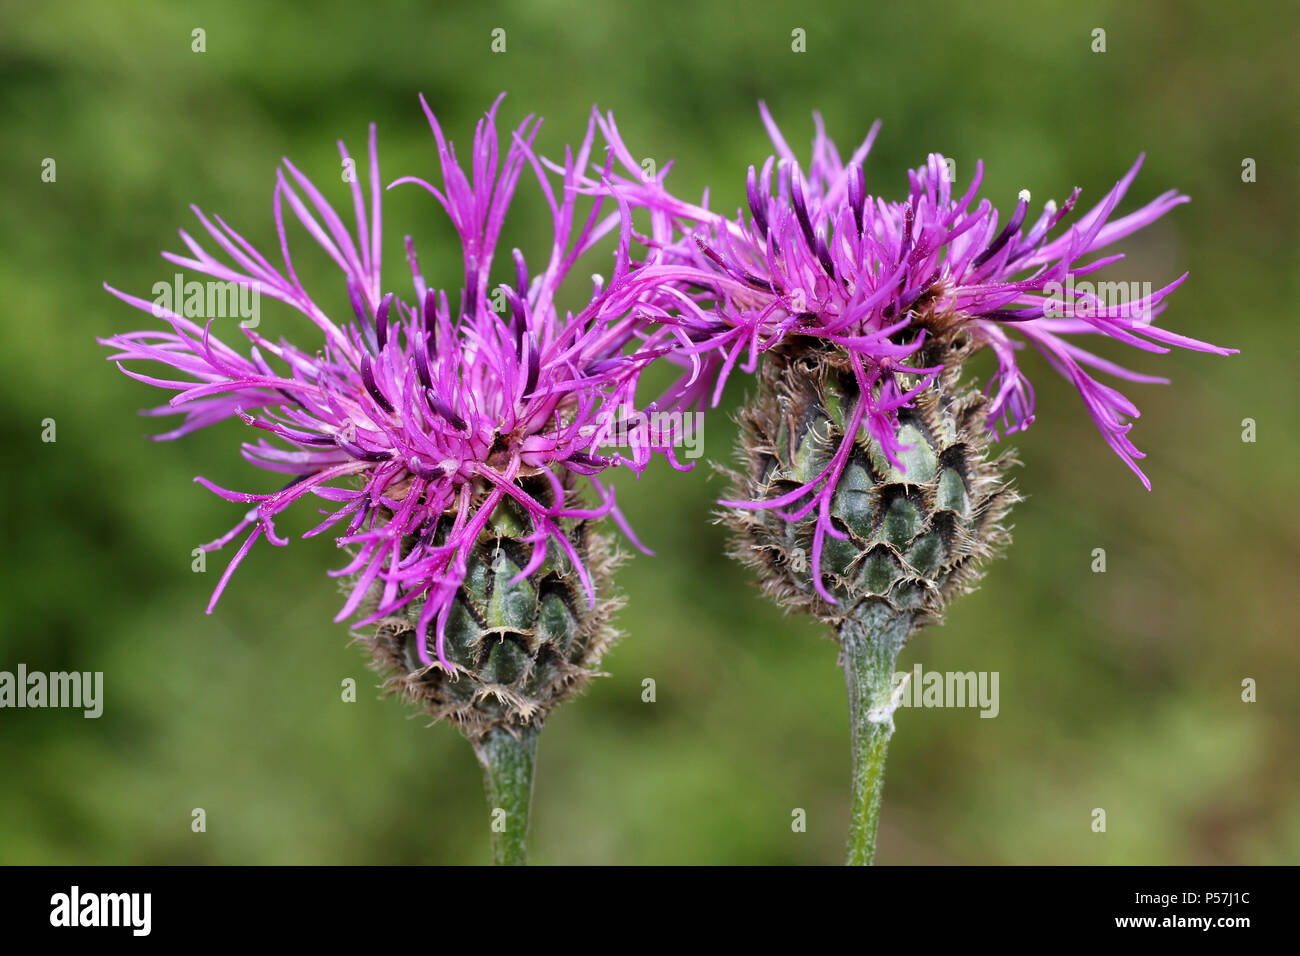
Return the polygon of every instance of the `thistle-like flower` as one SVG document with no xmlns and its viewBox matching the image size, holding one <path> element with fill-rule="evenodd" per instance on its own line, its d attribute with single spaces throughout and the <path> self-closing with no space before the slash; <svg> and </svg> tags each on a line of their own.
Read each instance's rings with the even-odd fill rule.
<svg viewBox="0 0 1300 956">
<path fill-rule="evenodd" d="M 458 725 L 474 743 L 488 774 L 489 798 L 512 815 L 497 858 L 521 859 L 536 733 L 548 711 L 587 682 L 611 638 L 613 548 L 595 521 L 609 514 L 630 534 L 601 475 L 617 465 L 641 471 L 656 452 L 672 459 L 671 436 L 644 427 L 627 429 L 624 452 L 601 449 L 624 415 L 647 407 L 637 394 L 639 376 L 672 332 L 648 329 L 629 282 L 630 220 L 597 197 L 581 218 L 578 185 L 591 161 L 596 121 L 562 166 L 545 163 L 532 149 L 541 121 L 528 117 L 503 145 L 494 125 L 499 98 L 476 128 L 470 163 L 464 169 L 422 97 L 442 168 L 439 186 L 408 175 L 389 184 L 422 186 L 443 207 L 463 246 L 463 285 L 451 295 L 427 284 L 407 236 L 410 298 L 385 285 L 381 272 L 381 186 L 374 127 L 370 130 L 368 186 L 351 177 L 355 233 L 306 176 L 286 160 L 273 189 L 274 219 L 282 265 L 273 263 L 219 218 L 193 211 L 224 258 L 182 231 L 188 254 L 163 254 L 170 262 L 222 283 L 237 283 L 287 305 L 312 323 L 320 338 L 304 348 L 242 327 L 246 353 L 218 339 L 212 315 L 191 315 L 109 288 L 121 299 L 166 321 L 168 330 L 123 333 L 102 340 L 126 374 L 176 394 L 150 415 L 185 414 L 182 425 L 158 437 L 169 440 L 234 416 L 268 436 L 242 445 L 245 460 L 289 479 L 271 493 L 240 493 L 195 479 L 228 501 L 252 507 L 234 528 L 205 547 L 214 551 L 244 536 L 212 595 L 211 611 L 243 557 L 260 538 L 284 546 L 275 518 L 304 497 L 330 503 L 311 535 L 332 531 L 352 558 L 334 574 L 346 580 L 347 597 L 336 620 L 353 619 L 393 688 Z M 503 285 L 490 279 L 502 225 L 522 175 L 535 180 L 553 218 L 551 240 L 540 270 L 515 250 Z M 302 286 L 292 259 L 284 206 L 337 265 L 354 314 L 332 318 Z M 598 277 L 581 311 L 561 311 L 556 296 L 579 256 L 613 231 L 619 239 L 610 280 Z M 133 368 L 140 360 L 167 367 L 161 378 Z M 345 169 L 353 162 L 340 142 Z"/>
<path fill-rule="evenodd" d="M 656 316 L 690 343 L 682 350 L 708 363 L 715 401 L 734 367 L 758 374 L 757 392 L 740 413 L 742 467 L 724 517 L 736 531 L 735 556 L 757 568 L 766 591 L 785 607 L 814 614 L 832 625 L 840 643 L 853 712 L 855 801 L 850 836 L 850 862 L 871 861 L 885 750 L 896 705 L 890 685 L 896 656 L 915 628 L 937 618 L 951 596 L 971 588 L 985 560 L 1009 541 L 1003 518 L 1016 497 L 1006 475 L 1012 456 L 990 451 L 998 435 L 1025 429 L 1034 419 L 1034 392 L 1020 360 L 1028 344 L 1074 385 L 1107 444 L 1150 487 L 1129 434 L 1138 407 L 1094 372 L 1142 383 L 1166 381 L 1126 370 L 1080 345 L 1084 336 L 1102 336 L 1154 353 L 1179 347 L 1222 354 L 1233 352 L 1164 329 L 1153 322 L 1187 274 L 1156 290 L 1084 279 L 1122 256 L 1097 254 L 1188 200 L 1172 190 L 1122 218 L 1114 214 L 1141 167 L 1141 157 L 1098 205 L 1061 230 L 1080 194 L 1076 188 L 1061 205 L 1048 201 L 1032 221 L 1027 190 L 1004 221 L 979 193 L 982 163 L 965 192 L 956 195 L 951 165 L 937 153 L 910 174 L 906 199 L 891 201 L 867 195 L 863 166 L 879 123 L 845 163 L 817 117 L 811 162 L 802 167 L 764 106 L 761 112 L 777 153 L 747 175 L 748 209 L 730 219 L 672 196 L 658 179 L 614 176 L 606 188 L 653 215 L 655 247 L 665 254 L 633 275 L 646 288 L 673 282 L 678 290 L 673 306 Z M 996 357 L 996 370 L 984 389 L 962 378 L 965 358 L 986 347 Z M 608 139 L 619 142 L 612 119 L 601 120 Z M 635 172 L 625 148 L 621 165 Z"/>
</svg>

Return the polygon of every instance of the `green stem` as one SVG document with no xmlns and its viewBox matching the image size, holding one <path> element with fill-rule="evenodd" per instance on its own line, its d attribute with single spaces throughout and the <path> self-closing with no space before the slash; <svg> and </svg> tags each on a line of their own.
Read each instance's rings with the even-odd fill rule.
<svg viewBox="0 0 1300 956">
<path fill-rule="evenodd" d="M 537 744 L 541 726 L 531 725 L 517 731 L 517 736 L 500 727 L 493 727 L 484 738 L 474 743 L 475 751 L 484 770 L 485 788 L 490 812 L 492 855 L 494 865 L 527 865 L 527 837 Z"/>
<path fill-rule="evenodd" d="M 911 614 L 898 614 L 883 603 L 872 603 L 859 619 L 846 621 L 840 628 L 841 659 L 846 675 L 852 738 L 851 811 L 847 865 L 871 865 L 874 859 L 888 742 L 893 732 L 893 676 L 898 655 L 911 629 Z"/>
</svg>

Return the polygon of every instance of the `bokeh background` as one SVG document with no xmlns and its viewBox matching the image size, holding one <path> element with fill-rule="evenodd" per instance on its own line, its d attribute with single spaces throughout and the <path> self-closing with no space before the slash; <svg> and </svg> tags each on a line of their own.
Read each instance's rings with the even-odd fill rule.
<svg viewBox="0 0 1300 956">
<path fill-rule="evenodd" d="M 1125 356 L 1174 385 L 1130 387 L 1144 414 L 1134 431 L 1155 488 L 1149 494 L 1102 443 L 1073 391 L 1042 368 L 1038 424 L 1014 441 L 1024 462 L 1014 544 L 980 590 L 907 647 L 900 668 L 999 671 L 1002 713 L 991 721 L 970 710 L 902 710 L 891 756 L 879 855 L 881 863 L 1294 863 L 1300 861 L 1300 782 L 1297 778 L 1297 387 L 1297 9 L 1293 3 L 1154 3 L 614 4 L 531 0 L 450 8 L 423 2 L 77 4 L 56 0 L 0 10 L 0 296 L 5 312 L 0 364 L 4 470 L 0 572 L 0 669 L 104 671 L 106 707 L 97 721 L 73 711 L 0 710 L 0 863 L 485 863 L 489 823 L 473 752 L 450 726 L 433 727 L 386 699 L 333 615 L 340 600 L 325 572 L 341 557 L 327 539 L 254 549 L 213 616 L 202 614 L 225 555 L 193 574 L 190 550 L 233 524 L 236 510 L 190 482 L 194 474 L 253 491 L 275 483 L 238 459 L 238 423 L 165 444 L 145 440 L 157 423 L 135 416 L 159 394 L 115 372 L 94 338 L 149 322 L 102 291 L 102 281 L 143 295 L 176 270 L 161 259 L 196 202 L 270 249 L 273 167 L 286 154 L 345 203 L 334 140 L 361 148 L 368 122 L 378 122 L 384 178 L 434 172 L 435 152 L 415 95 L 424 91 L 455 141 L 468 144 L 474 120 L 505 89 L 504 126 L 544 114 L 543 153 L 580 137 L 593 102 L 614 111 L 634 152 L 678 164 L 669 182 L 691 196 L 711 184 L 714 207 L 734 210 L 743 200 L 744 170 L 769 152 L 755 106 L 765 98 L 796 149 L 807 149 L 816 108 L 847 152 L 878 116 L 885 125 L 867 169 L 870 190 L 892 197 L 931 149 L 955 157 L 961 183 L 983 157 L 986 196 L 1007 208 L 1023 186 L 1040 202 L 1079 185 L 1094 202 L 1143 149 L 1149 156 L 1124 210 L 1173 185 L 1194 200 L 1130 241 L 1115 277 L 1163 283 L 1190 269 L 1164 320 L 1178 331 L 1242 349 L 1231 359 L 1188 353 Z M 685 476 L 660 468 L 620 487 L 627 513 L 657 553 L 626 566 L 625 639 L 605 661 L 611 676 L 554 715 L 542 740 L 531 844 L 537 863 L 839 863 L 847 819 L 848 715 L 834 647 L 812 622 L 784 618 L 728 559 L 710 512 L 722 486 L 705 465 Z M 414 234 L 427 264 L 456 252 L 435 204 L 413 188 L 386 197 L 387 261 L 397 270 L 402 232 Z M 729 460 L 740 376 L 706 429 L 706 457 Z M 541 209 L 524 202 L 506 239 L 529 248 Z M 306 264 L 328 301 L 345 302 L 324 263 Z M 269 303 L 263 321 L 309 336 Z M 656 678 L 658 702 L 641 702 L 642 678 Z M 194 807 L 207 810 L 207 833 L 190 832 Z M 1093 548 L 1107 550 L 1107 573 L 1091 573 Z M 1242 703 L 1242 679 L 1258 681 L 1258 702 Z M 358 681 L 358 702 L 341 702 L 340 682 Z M 791 832 L 792 809 L 807 810 L 807 833 Z M 506 29 L 506 53 L 490 52 L 492 29 Z M 40 441 L 44 418 L 56 419 L 57 442 Z M 57 160 L 57 182 L 40 180 L 45 157 Z M 1257 161 L 1258 182 L 1242 182 L 1244 158 Z M 206 53 L 191 52 L 193 29 L 206 30 Z M 806 30 L 807 53 L 792 52 L 793 29 Z M 1097 807 L 1107 810 L 1107 833 L 1090 829 Z M 1257 442 L 1241 441 L 1244 418 L 1257 422 Z M 1095 28 L 1106 30 L 1106 53 L 1091 52 Z"/>
</svg>

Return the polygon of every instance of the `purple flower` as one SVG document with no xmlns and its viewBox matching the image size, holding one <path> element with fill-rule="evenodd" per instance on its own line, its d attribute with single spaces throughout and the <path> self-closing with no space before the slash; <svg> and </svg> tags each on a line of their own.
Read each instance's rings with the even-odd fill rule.
<svg viewBox="0 0 1300 956">
<path fill-rule="evenodd" d="M 352 176 L 353 233 L 313 183 L 286 159 L 278 175 L 272 200 L 282 267 L 272 263 L 221 219 L 193 210 L 225 261 L 181 231 L 189 255 L 163 254 L 171 262 L 222 283 L 235 282 L 292 307 L 314 325 L 322 337 L 304 349 L 242 327 L 247 355 L 216 338 L 212 316 L 189 316 L 109 287 L 114 296 L 167 321 L 170 330 L 129 332 L 104 339 L 125 374 L 176 394 L 149 415 L 185 414 L 183 424 L 157 438 L 169 440 L 234 416 L 269 436 L 241 446 L 245 460 L 289 478 L 273 493 L 239 493 L 196 479 L 223 499 L 253 506 L 236 526 L 204 549 L 215 550 L 245 535 L 208 604 L 210 613 L 235 569 L 259 537 L 285 546 L 273 523 L 278 514 L 308 495 L 331 504 L 308 537 L 333 529 L 353 560 L 332 574 L 350 578 L 351 591 L 336 620 L 362 615 L 356 626 L 372 623 L 417 600 L 424 601 L 418 624 L 420 658 L 428 666 L 427 627 L 437 622 L 436 654 L 446 668 L 442 631 L 470 549 L 499 503 L 511 498 L 531 519 L 532 558 L 516 581 L 544 563 L 549 545 L 571 560 L 593 600 L 589 574 L 557 521 L 610 514 L 632 536 L 599 474 L 621 464 L 639 472 L 658 451 L 678 465 L 660 436 L 633 430 L 627 456 L 599 452 L 603 439 L 627 411 L 649 408 L 636 397 L 640 371 L 666 349 L 673 330 L 649 329 L 629 282 L 631 228 L 627 210 L 605 211 L 598 196 L 585 218 L 577 218 L 578 185 L 589 165 L 596 123 L 594 115 L 576 155 L 567 149 L 563 166 L 543 162 L 532 149 L 541 121 L 528 117 L 502 147 L 494 123 L 500 97 L 477 126 L 468 170 L 463 167 L 422 97 L 441 163 L 441 187 L 411 176 L 394 181 L 422 186 L 442 205 L 463 245 L 464 281 L 454 297 L 426 285 L 410 238 L 405 239 L 413 294 L 409 301 L 385 285 L 381 275 L 381 191 L 374 126 L 370 130 L 368 191 Z M 527 168 L 551 211 L 553 234 L 543 268 L 530 271 L 521 252 L 514 249 L 510 283 L 493 285 L 490 275 L 504 219 Z M 326 314 L 301 284 L 292 262 L 284 206 L 340 269 L 354 314 L 341 320 Z M 555 297 L 579 256 L 616 229 L 619 242 L 609 283 L 597 276 L 588 303 L 576 314 L 559 309 Z M 587 477 L 599 503 L 587 509 L 564 494 L 563 471 Z M 519 482 L 544 475 L 552 494 L 529 495 Z M 169 367 L 159 378 L 121 365 L 138 360 Z M 377 592 L 377 607 L 361 603 Z"/>
<path fill-rule="evenodd" d="M 708 357 L 715 404 L 733 367 L 752 372 L 761 353 L 799 337 L 842 349 L 850 359 L 860 394 L 869 398 L 856 406 L 839 455 L 816 480 L 764 506 L 784 506 L 813 493 L 798 515 L 826 503 L 847 457 L 847 448 L 863 425 L 897 466 L 898 411 L 931 383 L 943 366 L 908 364 L 930 340 L 940 337 L 969 349 L 989 347 L 997 358 L 997 369 L 988 385 L 990 427 L 1000 419 L 1004 434 L 1023 429 L 1034 421 L 1034 392 L 1018 358 L 1027 343 L 1073 384 L 1107 443 L 1150 489 L 1137 461 L 1144 456 L 1127 437 L 1139 410 L 1123 393 L 1093 376 L 1094 371 L 1141 383 L 1168 381 L 1127 370 L 1085 349 L 1078 341 L 1086 335 L 1110 338 L 1149 352 L 1166 352 L 1173 346 L 1226 355 L 1234 352 L 1165 330 L 1152 322 L 1186 274 L 1161 288 L 1126 295 L 1130 283 L 1095 283 L 1086 277 L 1123 257 L 1119 253 L 1083 260 L 1156 220 L 1189 198 L 1171 190 L 1122 218 L 1113 214 L 1139 171 L 1142 156 L 1099 204 L 1058 231 L 1080 195 L 1077 187 L 1059 207 L 1050 200 L 1031 221 L 1027 190 L 1004 221 L 988 200 L 975 200 L 984 171 L 981 162 L 964 194 L 955 195 L 949 164 L 937 153 L 909 175 L 908 195 L 900 203 L 867 195 L 862 164 L 879 129 L 879 122 L 845 163 L 816 115 L 812 157 L 805 172 L 763 105 L 761 114 L 778 153 L 747 173 L 748 213 L 729 218 L 676 198 L 663 188 L 663 174 L 648 182 L 636 175 L 608 177 L 602 188 L 652 212 L 653 246 L 664 254 L 633 275 L 645 290 L 678 284 L 674 308 L 655 314 L 690 339 L 685 353 Z M 638 172 L 610 117 L 601 119 L 602 130 L 629 173 Z"/>
</svg>

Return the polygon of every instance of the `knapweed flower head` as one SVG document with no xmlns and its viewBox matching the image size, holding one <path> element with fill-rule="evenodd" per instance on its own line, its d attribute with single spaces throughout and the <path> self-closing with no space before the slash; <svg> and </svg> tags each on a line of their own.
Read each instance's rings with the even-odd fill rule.
<svg viewBox="0 0 1300 956">
<path fill-rule="evenodd" d="M 353 558 L 334 574 L 347 580 L 349 593 L 337 619 L 355 618 L 358 626 L 414 612 L 413 665 L 454 670 L 444 654 L 446 624 L 484 529 L 505 520 L 528 552 L 497 589 L 498 596 L 545 565 L 560 564 L 579 581 L 594 606 L 592 577 L 573 526 L 609 514 L 623 524 L 602 473 L 619 465 L 640 471 L 658 451 L 672 459 L 671 435 L 624 428 L 625 452 L 601 453 L 601 444 L 628 411 L 646 409 L 636 393 L 641 370 L 658 355 L 669 332 L 648 330 L 628 285 L 630 221 L 600 197 L 588 205 L 576 187 L 592 159 L 594 116 L 576 153 L 567 149 L 563 165 L 546 163 L 532 149 L 541 122 L 530 116 L 502 143 L 496 131 L 497 101 L 477 125 L 469 162 L 463 166 L 423 97 L 442 172 L 439 185 L 408 175 L 388 184 L 424 187 L 444 210 L 462 245 L 464 282 L 450 293 L 426 284 L 411 238 L 406 239 L 409 292 L 386 286 L 382 271 L 382 193 L 374 127 L 370 129 L 368 177 L 351 176 L 352 228 L 299 169 L 285 159 L 272 192 L 278 252 L 268 258 L 220 218 L 193 209 L 216 250 L 181 232 L 188 254 L 164 253 L 168 261 L 221 283 L 235 283 L 289 306 L 312 324 L 315 336 L 304 345 L 268 338 L 242 323 L 243 350 L 220 339 L 212 316 L 194 316 L 109 288 L 119 298 L 166 321 L 168 329 L 118 334 L 103 340 L 126 375 L 176 394 L 149 415 L 184 414 L 183 424 L 157 438 L 171 439 L 236 416 L 266 436 L 242 445 L 244 459 L 289 480 L 270 494 L 230 491 L 205 478 L 195 479 L 227 501 L 253 506 L 233 529 L 204 547 L 211 551 L 243 538 L 211 597 L 210 612 L 239 564 L 260 537 L 284 546 L 275 518 L 304 497 L 324 502 L 324 519 L 307 536 L 331 531 Z M 505 217 L 523 177 L 534 180 L 551 213 L 551 236 L 544 261 L 528 263 L 517 248 L 507 262 L 508 282 L 494 285 L 490 279 Z M 330 316 L 298 279 L 285 207 L 338 268 L 353 314 Z M 619 241 L 609 282 L 598 277 L 579 312 L 562 310 L 556 298 L 579 257 L 611 232 Z M 577 492 L 580 481 L 590 485 L 595 501 L 584 506 Z M 169 370 L 155 375 L 136 369 L 136 362 L 152 362 Z M 340 142 L 345 169 L 353 162 Z"/>
<path fill-rule="evenodd" d="M 994 438 L 1029 427 L 1034 419 L 1034 393 L 1023 357 L 1029 345 L 1074 385 L 1105 441 L 1149 488 L 1129 433 L 1139 409 L 1099 374 L 1141 383 L 1166 381 L 1128 370 L 1084 347 L 1088 337 L 1109 339 L 1153 353 L 1176 347 L 1226 354 L 1233 352 L 1162 328 L 1155 321 L 1186 274 L 1157 289 L 1088 279 L 1123 256 L 1108 249 L 1188 199 L 1172 189 L 1125 216 L 1115 214 L 1141 167 L 1141 157 L 1094 208 L 1070 220 L 1081 192 L 1077 188 L 1059 205 L 1049 200 L 1031 217 L 1031 194 L 1023 190 L 1008 216 L 978 197 L 984 166 L 959 193 L 950 162 L 936 152 L 912 172 L 901 200 L 869 195 L 863 165 L 880 126 L 878 122 L 845 162 L 817 115 L 810 162 L 801 164 L 764 106 L 760 113 L 776 149 L 761 167 L 747 170 L 747 208 L 729 218 L 672 195 L 659 178 L 639 177 L 610 117 L 601 122 L 627 173 L 608 178 L 604 188 L 652 213 L 652 245 L 664 254 L 634 275 L 646 288 L 671 283 L 679 290 L 671 309 L 657 316 L 691 342 L 683 351 L 704 357 L 717 401 L 732 369 L 754 372 L 764 354 L 777 365 L 761 372 L 759 398 L 742 412 L 742 441 L 751 462 L 733 509 L 767 509 L 795 527 L 783 529 L 741 519 L 745 552 L 782 580 L 772 588 L 785 597 L 802 589 L 816 613 L 842 615 L 835 593 L 885 595 L 867 577 L 891 591 L 939 590 L 936 578 L 923 572 L 938 540 L 951 572 L 992 551 L 1005 536 L 998 521 L 1013 497 L 971 427 Z M 978 402 L 956 391 L 963 359 L 984 347 L 996 356 L 996 369 Z M 888 545 L 880 541 L 882 522 L 899 532 Z M 837 563 L 828 586 L 822 569 Z M 863 501 L 854 519 L 849 501 Z"/>
<path fill-rule="evenodd" d="M 989 384 L 991 428 L 1000 422 L 1003 434 L 1025 429 L 1034 419 L 1034 390 L 1020 364 L 1024 345 L 1031 345 L 1076 387 L 1105 441 L 1150 486 L 1136 462 L 1144 456 L 1127 437 L 1139 409 L 1119 391 L 1095 378 L 1092 371 L 1144 383 L 1168 381 L 1129 371 L 1081 347 L 1078 337 L 1103 336 L 1148 352 L 1167 352 L 1172 346 L 1227 355 L 1233 352 L 1156 326 L 1164 301 L 1188 276 L 1130 298 L 1125 283 L 1085 283 L 1084 278 L 1123 258 L 1121 253 L 1084 260 L 1160 218 L 1189 198 L 1171 189 L 1127 216 L 1113 215 L 1140 170 L 1142 156 L 1097 205 L 1061 229 L 1080 197 L 1078 187 L 1059 205 L 1049 200 L 1028 225 L 1031 197 L 1025 189 L 1005 222 L 987 198 L 976 201 L 983 175 L 982 161 L 965 192 L 957 195 L 950 162 L 936 152 L 908 176 L 908 191 L 902 202 L 868 195 L 863 164 L 880 127 L 878 122 L 845 163 L 818 115 L 809 165 L 802 166 L 763 105 L 761 115 L 777 151 L 760 168 L 748 168 L 748 210 L 730 219 L 670 195 L 659 178 L 649 183 L 633 177 L 615 177 L 614 191 L 681 227 L 668 257 L 638 275 L 644 284 L 671 280 L 708 291 L 691 299 L 675 322 L 691 336 L 693 352 L 720 354 L 717 394 L 740 357 L 751 371 L 756 356 L 796 336 L 815 338 L 850 355 L 861 392 L 871 397 L 859 411 L 863 422 L 894 459 L 897 412 L 931 381 L 939 369 L 909 364 L 936 337 L 954 338 L 994 351 L 998 367 Z M 609 118 L 601 120 L 608 137 L 618 143 L 617 129 Z"/>
</svg>

